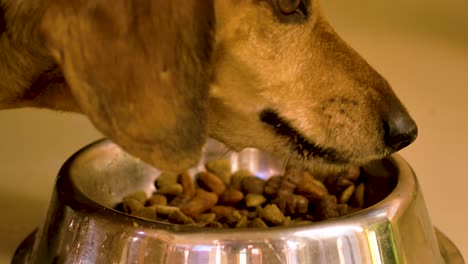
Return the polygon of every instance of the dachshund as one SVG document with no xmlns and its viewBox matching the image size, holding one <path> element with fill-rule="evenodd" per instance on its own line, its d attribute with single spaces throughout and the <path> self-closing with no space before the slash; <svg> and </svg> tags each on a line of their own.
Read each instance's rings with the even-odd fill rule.
<svg viewBox="0 0 468 264">
<path fill-rule="evenodd" d="M 337 35 L 324 16 L 318 0 L 152 0 L 0 0 L 0 79 L 0 109 L 33 107 L 82 113 L 107 137 L 131 154 L 160 169 L 181 171 L 197 163 L 207 137 L 215 138 L 235 150 L 255 147 L 314 171 L 344 168 L 350 164 L 364 164 L 372 160 L 382 158 L 411 144 L 417 136 L 417 126 L 386 80 Z"/>
</svg>

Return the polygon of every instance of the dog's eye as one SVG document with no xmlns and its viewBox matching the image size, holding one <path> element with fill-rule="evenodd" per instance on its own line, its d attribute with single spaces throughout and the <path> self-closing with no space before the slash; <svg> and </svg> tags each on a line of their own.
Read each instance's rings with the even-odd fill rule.
<svg viewBox="0 0 468 264">
<path fill-rule="evenodd" d="M 301 2 L 301 0 L 278 0 L 278 5 L 282 13 L 287 14 L 289 14 L 294 13 L 299 6 Z"/>
<path fill-rule="evenodd" d="M 302 0 L 277 0 L 277 3 L 279 8 L 283 14 L 288 15 L 293 14 L 297 12 L 303 14 L 301 15 L 307 16 L 307 9 L 304 4 Z"/>
</svg>

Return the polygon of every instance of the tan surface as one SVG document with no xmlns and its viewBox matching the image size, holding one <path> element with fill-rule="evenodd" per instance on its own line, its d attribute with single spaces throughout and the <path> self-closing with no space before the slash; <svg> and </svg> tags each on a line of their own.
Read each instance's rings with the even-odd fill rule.
<svg viewBox="0 0 468 264">
<path fill-rule="evenodd" d="M 420 180 L 433 223 L 438 227 L 468 256 L 468 229 L 464 224 L 468 222 L 468 207 L 465 203 L 468 183 L 467 171 L 468 155 L 464 148 L 468 146 L 468 104 L 465 100 L 468 96 L 468 1 L 458 0 L 437 1 L 433 0 L 393 1 L 358 0 L 327 0 L 325 7 L 334 24 L 345 39 L 359 51 L 388 79 L 419 125 L 420 135 L 417 141 L 402 153 L 415 170 Z M 25 236 L 40 224 L 46 209 L 56 173 L 67 157 L 80 147 L 100 137 L 84 117 L 47 111 L 13 110 L 0 112 L 0 213 L 0 263 L 8 263 L 14 250 Z"/>
</svg>

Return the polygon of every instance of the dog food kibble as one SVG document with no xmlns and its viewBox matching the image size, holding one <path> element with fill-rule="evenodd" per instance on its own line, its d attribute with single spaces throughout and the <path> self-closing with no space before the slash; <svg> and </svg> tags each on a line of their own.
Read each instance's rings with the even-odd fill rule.
<svg viewBox="0 0 468 264">
<path fill-rule="evenodd" d="M 318 181 L 305 179 L 305 180 L 298 185 L 296 189 L 297 193 L 304 196 L 305 197 L 309 200 L 320 200 L 327 195 L 328 195 L 328 191 L 327 188 L 320 184 L 318 184 Z"/>
<path fill-rule="evenodd" d="M 161 194 L 154 194 L 146 201 L 147 206 L 160 205 L 167 205 L 167 197 Z"/>
<path fill-rule="evenodd" d="M 241 186 L 243 191 L 246 193 L 253 194 L 262 194 L 264 190 L 264 187 L 265 181 L 261 179 L 254 177 L 244 177 L 241 182 Z"/>
<path fill-rule="evenodd" d="M 169 186 L 175 184 L 177 184 L 178 176 L 177 174 L 166 172 L 162 172 L 158 177 L 155 182 L 155 187 L 158 189 L 162 188 L 165 186 Z"/>
<path fill-rule="evenodd" d="M 358 206 L 359 207 L 364 207 L 364 184 L 362 183 L 357 186 L 357 187 L 354 194 L 355 199 Z"/>
<path fill-rule="evenodd" d="M 234 172 L 231 177 L 230 186 L 233 188 L 241 190 L 241 183 L 243 178 L 253 176 L 251 172 L 247 170 L 239 170 L 235 172 Z"/>
<path fill-rule="evenodd" d="M 193 198 L 190 196 L 188 196 L 184 194 L 180 194 L 173 199 L 171 201 L 169 204 L 171 206 L 180 206 L 190 201 Z"/>
<path fill-rule="evenodd" d="M 138 209 L 137 210 L 132 212 L 131 215 L 135 216 L 152 220 L 157 220 L 157 213 L 155 208 L 153 207 L 141 207 L 142 208 Z"/>
<path fill-rule="evenodd" d="M 183 187 L 181 184 L 177 184 L 177 183 L 175 184 L 168 185 L 162 186 L 159 190 L 158 188 L 158 193 L 168 195 L 176 196 L 182 193 L 183 189 Z"/>
<path fill-rule="evenodd" d="M 227 215 L 231 212 L 235 210 L 236 210 L 236 208 L 232 206 L 217 205 L 217 206 L 212 207 L 210 210 L 210 212 L 214 213 L 218 218 L 223 217 Z"/>
<path fill-rule="evenodd" d="M 239 228 L 248 227 L 249 221 L 247 217 L 246 216 L 242 216 L 237 223 L 236 222 L 235 228 Z"/>
<path fill-rule="evenodd" d="M 284 215 L 278 207 L 278 206 L 274 204 L 270 204 L 266 206 L 265 207 L 261 212 L 261 217 L 265 220 L 273 224 L 274 225 L 280 225 L 283 223 L 284 219 Z"/>
<path fill-rule="evenodd" d="M 346 204 L 338 204 L 338 211 L 340 216 L 342 216 L 348 214 L 349 210 L 349 206 Z"/>
<path fill-rule="evenodd" d="M 174 211 L 179 209 L 178 207 L 170 206 L 154 206 L 158 215 L 158 218 L 161 214 L 163 216 L 167 216 L 171 214 Z"/>
<path fill-rule="evenodd" d="M 124 197 L 116 209 L 128 214 L 145 219 L 198 227 L 221 228 L 265 228 L 277 226 L 302 225 L 346 215 L 360 210 L 366 207 L 369 187 L 367 181 L 362 179 L 360 167 L 353 167 L 341 173 L 318 179 L 309 173 L 295 168 L 287 167 L 282 175 L 273 176 L 266 180 L 255 177 L 249 170 L 239 170 L 233 173 L 230 162 L 226 160 L 214 160 L 205 164 L 206 171 L 201 171 L 193 177 L 187 172 L 179 175 L 171 173 L 163 172 L 159 175 L 155 182 L 156 191 L 149 197 L 142 191 L 132 193 Z"/>
<path fill-rule="evenodd" d="M 260 194 L 250 193 L 245 196 L 245 203 L 248 208 L 254 207 L 254 208 L 261 205 L 268 200 L 262 195 Z"/>
<path fill-rule="evenodd" d="M 195 217 L 207 210 L 215 206 L 218 201 L 218 196 L 216 193 L 204 191 L 203 189 L 198 189 L 196 192 L 195 196 L 188 202 L 180 207 L 180 210 L 187 215 L 191 217 Z"/>
<path fill-rule="evenodd" d="M 146 204 L 145 203 L 147 199 L 147 196 L 145 192 L 143 191 L 139 191 L 132 193 L 123 198 L 123 201 L 131 199 L 133 199 L 137 201 L 142 204 Z"/>
<path fill-rule="evenodd" d="M 205 213 L 196 217 L 195 220 L 199 222 L 209 223 L 215 221 L 217 216 L 216 215 L 215 213 Z"/>
<path fill-rule="evenodd" d="M 259 218 L 256 218 L 252 220 L 248 225 L 248 227 L 267 228 L 268 228 L 268 227 L 263 220 Z"/>
<path fill-rule="evenodd" d="M 230 187 L 232 188 L 227 189 L 224 193 L 221 194 L 220 199 L 221 203 L 225 204 L 234 205 L 240 202 L 244 199 L 244 195 L 240 190 Z"/>
<path fill-rule="evenodd" d="M 277 205 L 283 213 L 287 214 L 288 215 L 302 215 L 307 213 L 308 209 L 309 202 L 308 199 L 303 196 L 299 195 L 291 194 L 283 194 L 273 199 L 272 203 Z"/>
<path fill-rule="evenodd" d="M 197 182 L 200 187 L 208 191 L 214 192 L 215 193 L 219 195 L 223 193 L 225 191 L 226 187 L 223 181 L 216 175 L 212 173 L 208 172 L 200 172 L 197 176 Z"/>
<path fill-rule="evenodd" d="M 207 162 L 205 165 L 206 170 L 216 175 L 227 185 L 230 183 L 231 179 L 231 164 L 229 160 L 225 160 L 224 159 L 220 160 L 215 160 Z"/>
<path fill-rule="evenodd" d="M 348 202 L 355 190 L 355 185 L 353 184 L 351 184 L 343 191 L 340 197 L 340 203 L 342 203 L 344 204 Z"/>
<path fill-rule="evenodd" d="M 274 177 L 270 177 L 266 182 L 264 188 L 264 192 L 267 196 L 271 196 L 275 195 L 278 191 L 280 187 L 281 181 L 281 176 L 272 176 Z"/>
<path fill-rule="evenodd" d="M 174 210 L 168 215 L 168 219 L 171 223 L 180 224 L 193 224 L 194 222 L 194 220 L 183 213 L 179 210 Z"/>
<path fill-rule="evenodd" d="M 187 197 L 191 198 L 195 195 L 196 191 L 195 183 L 193 182 L 192 178 L 189 173 L 186 172 L 179 175 L 178 182 L 182 185 L 183 189 L 183 195 Z"/>
<path fill-rule="evenodd" d="M 326 196 L 322 198 L 319 202 L 317 207 L 318 209 L 318 215 L 321 220 L 324 220 L 330 218 L 334 218 L 339 216 L 339 212 L 337 200 L 336 196 L 332 195 L 326 195 Z"/>
<path fill-rule="evenodd" d="M 122 203 L 123 205 L 123 211 L 128 214 L 129 214 L 138 210 L 144 207 L 144 204 L 137 200 L 132 198 L 126 198 L 128 199 L 124 199 Z"/>
</svg>

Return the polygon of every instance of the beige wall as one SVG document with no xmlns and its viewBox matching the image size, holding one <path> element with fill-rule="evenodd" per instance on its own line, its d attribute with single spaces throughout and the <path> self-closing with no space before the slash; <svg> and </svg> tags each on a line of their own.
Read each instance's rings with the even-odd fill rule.
<svg viewBox="0 0 468 264">
<path fill-rule="evenodd" d="M 468 1 L 464 0 L 449 0 L 445 1 L 439 0 L 397 0 L 387 1 L 365 0 L 328 0 L 322 2 L 322 6 L 328 16 L 337 28 L 348 28 L 352 27 L 391 32 L 403 32 L 423 35 L 457 41 L 468 41 Z"/>
</svg>

